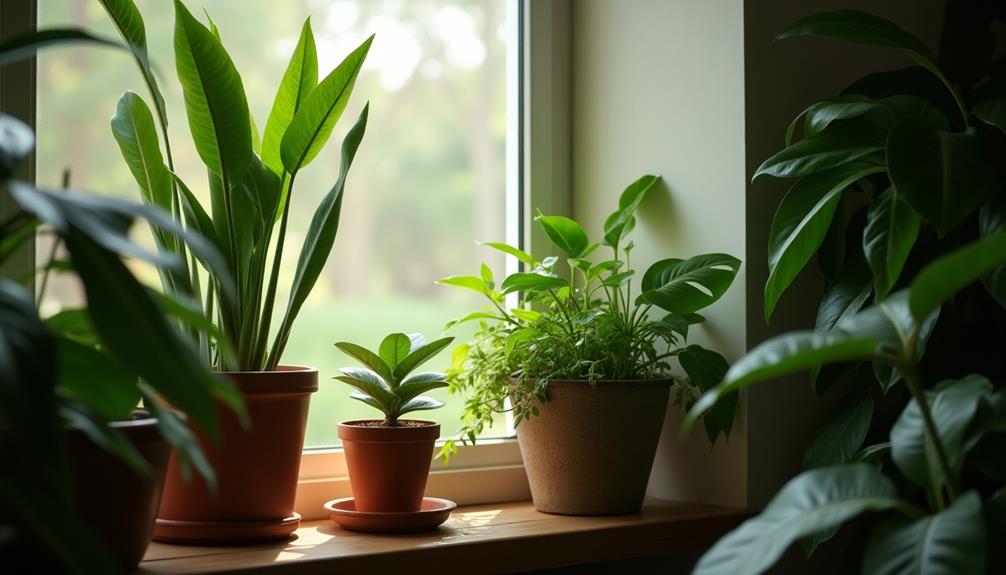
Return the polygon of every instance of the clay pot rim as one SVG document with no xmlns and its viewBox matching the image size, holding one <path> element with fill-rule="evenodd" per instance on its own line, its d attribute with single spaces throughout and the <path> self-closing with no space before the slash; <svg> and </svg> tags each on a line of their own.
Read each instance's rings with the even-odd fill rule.
<svg viewBox="0 0 1006 575">
<path fill-rule="evenodd" d="M 426 424 L 420 427 L 365 426 L 360 424 L 367 423 L 381 422 L 384 420 L 374 419 L 365 420 L 351 420 L 339 423 L 337 429 L 339 438 L 344 440 L 370 442 L 421 442 L 439 439 L 440 433 L 440 424 L 429 420 L 401 420 Z"/>
<path fill-rule="evenodd" d="M 582 379 L 549 379 L 546 385 L 551 386 L 555 385 L 571 387 L 577 386 L 600 387 L 660 387 L 669 386 L 674 383 L 674 379 L 670 377 L 664 378 L 641 379 L 621 380 L 599 380 L 591 384 L 588 380 Z M 515 383 L 519 380 L 515 378 L 510 378 L 510 383 Z M 527 381 L 535 381 L 539 378 L 528 378 Z"/>
<path fill-rule="evenodd" d="M 318 390 L 318 369 L 314 367 L 294 365 L 279 365 L 275 371 L 222 371 L 217 373 L 224 376 L 237 387 L 240 392 L 245 395 L 257 395 L 302 394 L 313 393 Z"/>
</svg>

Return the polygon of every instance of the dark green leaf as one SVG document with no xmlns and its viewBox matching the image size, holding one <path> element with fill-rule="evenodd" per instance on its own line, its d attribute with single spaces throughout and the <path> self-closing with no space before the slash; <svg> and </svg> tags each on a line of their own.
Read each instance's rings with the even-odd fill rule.
<svg viewBox="0 0 1006 575">
<path fill-rule="evenodd" d="M 656 262 L 645 272 L 641 284 L 642 293 L 640 299 L 657 306 L 666 311 L 682 315 L 693 313 L 710 305 L 716 301 L 727 291 L 736 275 L 741 264 L 740 260 L 727 254 L 712 253 L 695 256 L 685 260 L 671 258 Z"/>
<path fill-rule="evenodd" d="M 886 130 L 872 122 L 855 120 L 831 125 L 821 132 L 790 145 L 763 162 L 752 178 L 765 174 L 781 178 L 791 178 L 809 175 L 852 163 L 858 161 L 877 164 L 876 155 L 883 150 Z"/>
<path fill-rule="evenodd" d="M 867 511 L 880 511 L 897 507 L 899 503 L 895 485 L 875 467 L 863 464 L 851 464 L 804 472 L 785 485 L 762 512 L 722 538 L 700 559 L 694 571 L 693 575 L 756 575 L 769 569 L 793 542 L 805 537 L 835 528 L 850 519 Z"/>
<path fill-rule="evenodd" d="M 402 402 L 407 402 L 425 392 L 434 389 L 447 387 L 449 385 L 446 380 L 447 376 L 445 373 L 437 372 L 425 372 L 416 374 L 404 380 L 395 391 Z"/>
<path fill-rule="evenodd" d="M 337 342 L 335 346 L 348 355 L 356 359 L 372 370 L 387 382 L 394 380 L 392 368 L 380 356 L 361 346 L 350 342 Z"/>
<path fill-rule="evenodd" d="M 191 475 L 191 470 L 193 466 L 205 481 L 210 492 L 215 494 L 217 490 L 217 482 L 215 472 L 205 455 L 197 437 L 181 418 L 175 410 L 163 405 L 156 393 L 150 386 L 140 383 L 144 398 L 144 406 L 156 419 L 160 435 L 174 448 L 174 453 L 180 462 L 183 479 L 188 480 Z"/>
<path fill-rule="evenodd" d="M 85 434 L 89 440 L 102 449 L 118 458 L 138 473 L 145 475 L 152 473 L 151 467 L 136 448 L 122 432 L 110 427 L 108 422 L 94 412 L 86 405 L 73 402 L 66 402 L 60 409 L 61 418 L 65 421 L 68 426 Z M 139 390 L 136 394 L 138 402 Z"/>
<path fill-rule="evenodd" d="M 535 218 L 553 244 L 563 251 L 569 257 L 583 257 L 589 243 L 588 237 L 580 224 L 569 218 L 562 216 L 550 216 L 540 215 Z"/>
<path fill-rule="evenodd" d="M 357 48 L 351 53 L 311 91 L 289 123 L 282 138 L 280 148 L 282 163 L 288 173 L 295 174 L 314 159 L 325 144 L 347 105 L 360 70 L 367 55 L 374 37 L 370 36 Z"/>
<path fill-rule="evenodd" d="M 802 178 L 790 189 L 776 211 L 769 239 L 769 276 L 765 288 L 765 312 L 766 322 L 770 318 L 780 297 L 804 267 L 821 244 L 830 226 L 843 191 L 857 181 L 883 169 L 872 164 L 858 162 Z"/>
<path fill-rule="evenodd" d="M 545 275 L 532 272 L 519 272 L 506 277 L 500 286 L 504 294 L 520 291 L 531 290 L 550 290 L 566 287 L 570 284 L 566 279 L 550 275 Z"/>
<path fill-rule="evenodd" d="M 965 456 L 963 447 L 967 430 L 976 412 L 980 397 L 991 390 L 991 384 L 982 376 L 972 375 L 960 380 L 941 383 L 939 391 L 926 393 L 934 425 L 947 454 L 952 473 L 958 474 Z M 939 489 L 947 482 L 936 455 L 935 447 L 926 434 L 922 414 L 916 402 L 912 401 L 906 407 L 891 429 L 892 457 L 896 466 L 906 478 L 923 488 Z"/>
<path fill-rule="evenodd" d="M 805 469 L 824 467 L 852 462 L 866 437 L 873 416 L 874 404 L 872 397 L 867 393 L 853 401 L 848 402 L 836 411 L 818 431 L 804 455 L 803 465 Z"/>
<path fill-rule="evenodd" d="M 982 237 L 988 237 L 1006 231 L 1006 194 L 999 194 L 991 199 L 981 210 L 979 220 L 979 230 Z M 982 280 L 990 294 L 1004 307 L 1006 307 L 1006 265 L 1000 265 L 984 276 Z"/>
<path fill-rule="evenodd" d="M 672 313 L 664 316 L 661 320 L 649 323 L 649 329 L 653 332 L 665 337 L 675 337 L 675 333 L 683 339 L 687 339 L 689 325 L 688 321 L 685 317 Z"/>
<path fill-rule="evenodd" d="M 106 420 L 126 420 L 139 403 L 141 396 L 137 375 L 123 366 L 119 360 L 92 347 L 87 346 L 62 336 L 58 340 L 59 366 L 59 388 L 75 400 L 82 403 Z"/>
<path fill-rule="evenodd" d="M 449 345 L 454 339 L 454 337 L 445 337 L 425 344 L 415 349 L 411 349 L 409 355 L 402 359 L 394 369 L 395 377 L 402 381 L 411 372 L 419 366 L 423 364 Z"/>
<path fill-rule="evenodd" d="M 884 442 L 865 447 L 858 452 L 853 460 L 865 463 L 878 464 L 884 460 L 889 454 L 891 450 L 891 442 Z"/>
<path fill-rule="evenodd" d="M 366 393 L 383 405 L 385 410 L 392 410 L 398 407 L 398 399 L 393 392 L 390 384 L 374 372 L 368 369 L 354 368 L 340 368 L 341 375 L 335 378 L 357 388 Z"/>
<path fill-rule="evenodd" d="M 74 340 L 90 347 L 98 346 L 99 340 L 85 308 L 66 308 L 45 320 L 46 325 L 52 333 Z"/>
<path fill-rule="evenodd" d="M 399 413 L 401 415 L 412 411 L 436 409 L 442 407 L 444 403 L 429 397 L 423 396 L 418 396 L 410 400 L 401 406 Z"/>
<path fill-rule="evenodd" d="M 863 573 L 874 575 L 983 575 L 986 571 L 987 543 L 985 527 L 983 523 L 981 500 L 975 491 L 964 495 L 942 512 L 914 520 L 903 517 L 890 517 L 879 524 L 872 532 L 863 557 Z"/>
<path fill-rule="evenodd" d="M 863 239 L 863 250 L 870 267 L 873 272 L 877 300 L 883 299 L 896 284 L 905 263 L 917 238 L 921 221 L 917 213 L 895 193 L 893 189 L 888 189 L 870 203 Z"/>
<path fill-rule="evenodd" d="M 1001 96 L 980 102 L 974 105 L 973 114 L 984 122 L 998 128 L 1006 134 L 1006 96 Z"/>
<path fill-rule="evenodd" d="M 697 387 L 704 392 L 709 391 L 722 381 L 729 367 L 727 361 L 719 354 L 696 345 L 690 345 L 679 353 L 678 358 L 682 367 L 688 376 L 691 384 Z M 722 432 L 723 437 L 728 438 L 733 426 L 736 408 L 737 395 L 733 394 L 714 405 L 703 417 L 703 421 L 706 433 L 710 443 L 714 444 Z"/>
<path fill-rule="evenodd" d="M 917 318 L 926 317 L 954 295 L 959 290 L 993 270 L 1006 263 L 1006 230 L 969 244 L 947 255 L 941 257 L 927 266 L 915 277 L 910 289 L 910 302 L 912 314 Z"/>
<path fill-rule="evenodd" d="M 34 148 L 35 140 L 31 127 L 20 120 L 9 115 L 0 113 L 0 182 L 4 182 L 13 176 L 23 162 L 31 153 Z"/>
<path fill-rule="evenodd" d="M 37 51 L 43 48 L 68 44 L 81 43 L 127 50 L 128 47 L 119 42 L 94 35 L 84 30 L 76 28 L 51 28 L 25 33 L 14 37 L 0 43 L 0 64 L 6 64 L 34 57 Z"/>
<path fill-rule="evenodd" d="M 934 129 L 917 120 L 909 120 L 901 123 L 892 130 L 887 143 L 887 157 L 890 178 L 898 194 L 943 236 L 988 199 L 999 182 L 997 169 L 985 161 L 980 136 L 973 130 L 963 133 L 949 133 Z"/>
<path fill-rule="evenodd" d="M 278 175 L 282 175 L 284 171 L 280 148 L 283 137 L 291 121 L 318 82 L 318 65 L 316 47 L 309 17 L 304 22 L 298 42 L 291 57 L 277 92 L 266 124 L 262 142 L 262 160 L 267 167 Z"/>
</svg>

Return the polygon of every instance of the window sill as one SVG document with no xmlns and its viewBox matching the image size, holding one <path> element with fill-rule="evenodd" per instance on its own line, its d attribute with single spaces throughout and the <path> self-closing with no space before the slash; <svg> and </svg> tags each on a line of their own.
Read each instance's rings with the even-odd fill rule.
<svg viewBox="0 0 1006 575">
<path fill-rule="evenodd" d="M 511 572 L 666 554 L 704 548 L 749 516 L 744 510 L 696 504 L 649 501 L 640 514 L 603 517 L 576 517 L 537 513 L 529 502 L 460 507 L 439 530 L 424 534 L 387 536 L 361 534 L 343 530 L 327 520 L 304 522 L 293 541 L 250 547 L 190 547 L 152 543 L 137 573 L 156 574 L 195 573 L 294 573 L 299 574 L 344 572 L 383 573 L 435 571 L 439 574 L 482 572 Z"/>
</svg>

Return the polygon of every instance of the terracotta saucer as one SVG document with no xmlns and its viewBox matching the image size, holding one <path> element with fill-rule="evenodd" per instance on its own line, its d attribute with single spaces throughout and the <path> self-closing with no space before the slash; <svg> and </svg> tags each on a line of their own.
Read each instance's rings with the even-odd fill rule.
<svg viewBox="0 0 1006 575">
<path fill-rule="evenodd" d="M 413 512 L 362 512 L 356 510 L 353 497 L 330 500 L 324 506 L 332 520 L 344 528 L 349 530 L 376 533 L 410 533 L 434 530 L 449 518 L 451 513 L 457 506 L 454 502 L 444 499 L 429 497 L 423 499 L 420 510 Z"/>
<path fill-rule="evenodd" d="M 297 512 L 290 516 L 280 520 L 256 521 L 223 521 L 213 522 L 181 521 L 156 518 L 152 539 L 160 542 L 180 544 L 203 545 L 254 543 L 287 539 L 299 526 L 302 518 Z"/>
</svg>

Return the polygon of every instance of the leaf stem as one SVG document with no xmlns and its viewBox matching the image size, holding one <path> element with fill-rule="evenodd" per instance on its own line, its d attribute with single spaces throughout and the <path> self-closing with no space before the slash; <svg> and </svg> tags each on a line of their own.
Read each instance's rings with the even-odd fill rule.
<svg viewBox="0 0 1006 575">
<path fill-rule="evenodd" d="M 926 435 L 933 446 L 937 456 L 938 463 L 945 478 L 945 482 L 950 501 L 951 503 L 958 497 L 946 450 L 937 430 L 928 404 L 925 399 L 922 384 L 914 354 L 909 349 L 910 360 L 902 363 L 899 367 L 905 377 L 906 384 L 910 391 L 919 409 L 923 419 Z M 946 505 L 937 478 L 931 476 L 933 495 L 939 509 L 944 509 Z M 927 458 L 931 456 L 927 453 Z"/>
</svg>

